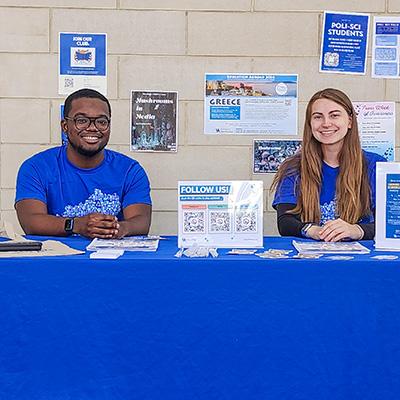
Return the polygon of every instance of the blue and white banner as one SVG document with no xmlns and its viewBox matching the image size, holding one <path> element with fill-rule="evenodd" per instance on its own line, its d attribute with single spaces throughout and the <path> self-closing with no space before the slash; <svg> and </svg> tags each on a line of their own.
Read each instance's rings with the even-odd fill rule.
<svg viewBox="0 0 400 400">
<path fill-rule="evenodd" d="M 376 228 L 375 245 L 377 249 L 400 250 L 400 167 L 400 163 L 377 163 L 376 174 Z"/>
<path fill-rule="evenodd" d="M 59 94 L 67 95 L 81 88 L 90 88 L 98 91 L 105 95 L 107 94 L 107 39 L 106 34 L 78 33 L 59 33 Z"/>
<path fill-rule="evenodd" d="M 298 75 L 268 74 L 223 74 L 205 74 L 204 121 L 204 134 L 220 134 L 251 135 L 258 134 L 263 135 L 267 134 L 274 135 L 297 135 L 298 85 Z"/>
<path fill-rule="evenodd" d="M 339 13 L 326 11 L 324 14 L 324 21 L 322 34 L 321 49 L 320 66 L 319 71 L 322 72 L 352 74 L 365 74 L 366 70 L 366 60 L 368 44 L 369 14 L 351 13 Z"/>
</svg>

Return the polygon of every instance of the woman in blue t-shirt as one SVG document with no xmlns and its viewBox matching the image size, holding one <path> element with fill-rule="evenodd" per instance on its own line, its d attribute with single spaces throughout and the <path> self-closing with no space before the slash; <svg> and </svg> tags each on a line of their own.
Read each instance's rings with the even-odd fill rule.
<svg viewBox="0 0 400 400">
<path fill-rule="evenodd" d="M 276 190 L 273 206 L 277 210 L 279 233 L 284 236 L 301 236 L 326 241 L 373 239 L 375 232 L 374 216 L 375 206 L 375 173 L 377 161 L 386 161 L 383 157 L 373 153 L 365 152 L 361 148 L 355 111 L 348 96 L 340 90 L 328 88 L 314 94 L 307 105 L 302 145 L 301 150 L 282 164 L 272 184 L 272 190 Z"/>
</svg>

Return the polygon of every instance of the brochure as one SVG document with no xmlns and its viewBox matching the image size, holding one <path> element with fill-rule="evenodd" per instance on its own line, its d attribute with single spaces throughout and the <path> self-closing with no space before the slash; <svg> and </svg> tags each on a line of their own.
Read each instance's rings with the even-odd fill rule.
<svg viewBox="0 0 400 400">
<path fill-rule="evenodd" d="M 310 242 L 311 241 L 304 242 L 293 240 L 292 244 L 296 249 L 300 253 L 304 253 L 339 254 L 366 254 L 370 252 L 370 250 L 358 242 L 318 242 L 320 241 Z"/>
<path fill-rule="evenodd" d="M 159 238 L 154 238 L 150 236 L 134 236 L 130 237 L 126 237 L 121 239 L 102 239 L 96 238 L 85 248 L 89 251 L 96 251 L 104 249 L 117 249 L 127 251 L 146 251 L 153 252 L 157 250 L 159 242 Z"/>
</svg>

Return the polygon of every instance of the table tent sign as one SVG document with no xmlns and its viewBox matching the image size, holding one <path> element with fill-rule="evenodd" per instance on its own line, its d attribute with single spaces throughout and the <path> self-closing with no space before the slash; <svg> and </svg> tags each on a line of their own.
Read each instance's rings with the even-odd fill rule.
<svg viewBox="0 0 400 400">
<path fill-rule="evenodd" d="M 230 248 L 234 247 L 243 248 L 263 247 L 263 181 L 179 181 L 178 186 L 178 247 L 205 246 L 209 247 Z"/>
<path fill-rule="evenodd" d="M 376 176 L 376 228 L 375 247 L 378 249 L 391 249 L 400 250 L 400 163 L 390 162 L 388 163 L 377 163 Z"/>
<path fill-rule="evenodd" d="M 107 96 L 107 77 L 106 73 L 107 63 L 107 35 L 104 33 L 99 34 L 87 33 L 59 33 L 59 95 L 67 95 L 85 87 L 96 90 Z"/>
</svg>

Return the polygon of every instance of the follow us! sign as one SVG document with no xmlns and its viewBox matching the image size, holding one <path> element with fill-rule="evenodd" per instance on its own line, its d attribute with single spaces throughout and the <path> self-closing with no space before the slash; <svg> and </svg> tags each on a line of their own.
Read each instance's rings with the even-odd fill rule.
<svg viewBox="0 0 400 400">
<path fill-rule="evenodd" d="M 107 38 L 106 34 L 78 33 L 59 33 L 59 94 L 66 95 L 82 88 L 87 88 L 94 89 L 105 95 L 107 94 L 107 78 L 106 74 L 107 66 Z"/>
<path fill-rule="evenodd" d="M 194 245 L 225 248 L 230 247 L 263 247 L 263 181 L 180 181 L 178 185 L 178 247 L 189 247 Z"/>
</svg>

